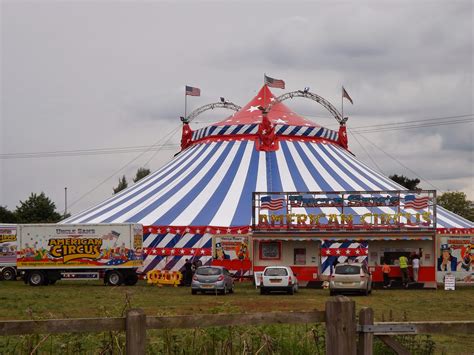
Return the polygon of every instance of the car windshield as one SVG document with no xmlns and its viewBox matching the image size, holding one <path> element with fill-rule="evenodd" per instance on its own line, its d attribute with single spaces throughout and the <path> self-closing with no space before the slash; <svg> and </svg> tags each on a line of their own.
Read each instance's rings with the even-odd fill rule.
<svg viewBox="0 0 474 355">
<path fill-rule="evenodd" d="M 360 266 L 348 265 L 338 265 L 337 267 L 336 265 L 335 272 L 336 274 L 349 275 L 355 275 L 360 273 Z"/>
<path fill-rule="evenodd" d="M 199 275 L 205 275 L 210 276 L 215 275 L 219 275 L 222 273 L 221 270 L 222 269 L 210 267 L 199 267 L 196 272 Z"/>
<path fill-rule="evenodd" d="M 287 270 L 284 268 L 268 268 L 270 269 L 266 269 L 264 275 L 267 276 L 287 276 L 288 274 Z"/>
</svg>

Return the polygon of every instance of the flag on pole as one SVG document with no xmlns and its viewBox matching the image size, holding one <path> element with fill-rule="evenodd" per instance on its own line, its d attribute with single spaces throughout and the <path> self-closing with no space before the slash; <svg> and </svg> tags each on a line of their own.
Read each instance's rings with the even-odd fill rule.
<svg viewBox="0 0 474 355">
<path fill-rule="evenodd" d="M 353 101 L 343 86 L 342 88 L 342 94 L 343 98 L 345 98 L 350 101 L 351 104 L 353 104 Z"/>
<path fill-rule="evenodd" d="M 285 89 L 285 82 L 282 80 L 272 78 L 265 75 L 264 76 L 265 84 L 266 84 L 270 87 L 280 88 L 281 89 Z"/>
<path fill-rule="evenodd" d="M 200 89 L 198 88 L 193 87 L 189 86 L 186 86 L 185 91 L 185 95 L 190 96 L 200 96 Z"/>
</svg>

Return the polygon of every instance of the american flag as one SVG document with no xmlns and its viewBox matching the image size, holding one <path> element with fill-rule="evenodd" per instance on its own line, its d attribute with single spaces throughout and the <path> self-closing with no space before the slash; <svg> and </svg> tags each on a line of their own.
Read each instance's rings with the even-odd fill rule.
<svg viewBox="0 0 474 355">
<path fill-rule="evenodd" d="M 343 86 L 342 88 L 342 94 L 343 98 L 345 98 L 351 102 L 352 105 L 353 103 L 353 101 Z"/>
<path fill-rule="evenodd" d="M 193 87 L 189 86 L 187 86 L 186 85 L 185 90 L 186 95 L 191 96 L 200 96 L 200 89 L 198 88 Z"/>
<path fill-rule="evenodd" d="M 418 198 L 414 195 L 409 195 L 405 196 L 405 208 L 410 208 L 419 210 L 424 209 L 428 207 L 428 203 L 430 199 L 428 196 L 424 197 L 420 197 Z"/>
<path fill-rule="evenodd" d="M 264 74 L 265 84 L 266 84 L 270 87 L 285 89 L 285 82 L 282 80 L 272 78 L 265 75 Z"/>
<path fill-rule="evenodd" d="M 271 196 L 263 196 L 261 199 L 261 209 L 275 210 L 279 210 L 283 208 L 283 204 L 285 200 L 284 198 L 280 198 L 274 199 L 273 200 Z"/>
</svg>

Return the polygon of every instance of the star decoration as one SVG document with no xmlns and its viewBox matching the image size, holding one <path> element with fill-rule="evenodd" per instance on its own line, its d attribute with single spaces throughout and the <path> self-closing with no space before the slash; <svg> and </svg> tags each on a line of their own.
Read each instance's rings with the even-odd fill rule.
<svg viewBox="0 0 474 355">
<path fill-rule="evenodd" d="M 277 124 L 285 124 L 288 122 L 284 120 L 283 120 L 280 118 L 279 118 L 274 122 Z"/>
<path fill-rule="evenodd" d="M 348 248 L 346 251 L 347 256 L 348 255 L 350 254 L 350 250 Z"/>
<path fill-rule="evenodd" d="M 328 249 L 326 252 L 327 255 L 330 255 L 331 254 L 331 250 Z"/>
<path fill-rule="evenodd" d="M 259 110 L 258 106 L 250 106 L 250 108 L 246 111 L 252 112 L 257 111 Z"/>
<path fill-rule="evenodd" d="M 227 230 L 227 233 L 230 233 L 231 231 L 231 229 L 229 227 Z"/>
<path fill-rule="evenodd" d="M 336 250 L 336 254 L 340 255 L 340 250 L 338 250 L 340 249 Z"/>
<path fill-rule="evenodd" d="M 216 234 L 220 234 L 221 233 L 220 229 L 217 229 L 216 232 Z"/>
<path fill-rule="evenodd" d="M 239 228 L 237 231 L 238 234 L 241 234 L 242 232 Z"/>
<path fill-rule="evenodd" d="M 203 249 L 201 249 L 201 254 L 204 255 L 205 254 L 205 250 Z"/>
<path fill-rule="evenodd" d="M 356 254 L 360 254 L 360 253 L 359 249 L 356 249 Z"/>
</svg>

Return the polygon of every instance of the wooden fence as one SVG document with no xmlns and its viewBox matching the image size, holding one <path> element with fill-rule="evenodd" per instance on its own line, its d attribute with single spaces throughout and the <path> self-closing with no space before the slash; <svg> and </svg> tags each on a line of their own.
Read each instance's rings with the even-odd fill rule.
<svg viewBox="0 0 474 355">
<path fill-rule="evenodd" d="M 45 333 L 49 334 L 87 332 L 122 331 L 126 332 L 126 344 L 127 354 L 145 354 L 147 329 L 198 328 L 224 326 L 280 324 L 291 324 L 326 323 L 326 354 L 358 354 L 371 355 L 373 351 L 373 341 L 374 335 L 378 337 L 398 354 L 408 354 L 407 350 L 392 337 L 393 335 L 408 334 L 438 333 L 449 334 L 474 334 L 474 321 L 424 322 L 384 322 L 374 323 L 374 314 L 371 308 L 360 309 L 358 323 L 356 319 L 355 301 L 343 296 L 332 297 L 326 302 L 325 311 L 256 313 L 250 314 L 204 314 L 185 316 L 146 316 L 142 309 L 132 309 L 127 312 L 126 317 L 46 320 L 0 321 L 0 336 L 35 334 Z"/>
</svg>

